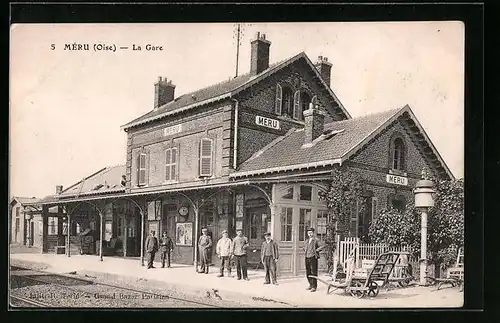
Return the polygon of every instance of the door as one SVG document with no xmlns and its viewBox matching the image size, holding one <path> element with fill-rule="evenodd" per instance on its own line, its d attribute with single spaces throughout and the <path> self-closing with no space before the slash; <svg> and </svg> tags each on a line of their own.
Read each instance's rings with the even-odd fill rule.
<svg viewBox="0 0 500 323">
<path fill-rule="evenodd" d="M 178 248 L 175 244 L 176 228 L 177 204 L 173 203 L 163 204 L 162 220 L 161 227 L 161 232 L 159 232 L 158 238 L 161 238 L 164 231 L 166 231 L 169 238 L 171 238 L 174 245 L 174 250 L 171 254 L 171 262 L 178 262 L 179 252 Z"/>
<path fill-rule="evenodd" d="M 260 207 L 255 207 L 247 209 L 248 232 L 247 234 L 249 241 L 250 247 L 248 250 L 248 261 L 252 263 L 254 262 L 257 263 L 260 261 L 260 253 L 261 245 L 264 239 L 264 234 L 267 232 L 271 232 L 271 217 L 268 206 L 262 206 Z"/>
<path fill-rule="evenodd" d="M 30 221 L 29 230 L 29 238 L 30 236 L 29 242 L 29 246 L 33 246 L 34 244 L 35 235 L 34 232 L 34 221 Z"/>
</svg>

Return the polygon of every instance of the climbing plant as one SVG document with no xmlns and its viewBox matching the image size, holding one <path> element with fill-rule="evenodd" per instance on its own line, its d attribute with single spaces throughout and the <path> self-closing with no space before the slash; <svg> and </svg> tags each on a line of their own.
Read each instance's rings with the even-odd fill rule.
<svg viewBox="0 0 500 323">
<path fill-rule="evenodd" d="M 358 208 L 358 212 L 363 212 L 366 206 L 365 198 L 362 197 L 364 189 L 363 179 L 358 174 L 348 169 L 337 168 L 332 171 L 329 186 L 326 192 L 320 192 L 320 198 L 326 201 L 329 212 L 327 222 L 327 229 L 326 236 L 324 241 L 325 245 L 325 253 L 329 271 L 333 263 L 333 257 L 336 246 L 336 239 L 341 237 L 346 234 L 349 230 L 351 214 Z"/>
</svg>

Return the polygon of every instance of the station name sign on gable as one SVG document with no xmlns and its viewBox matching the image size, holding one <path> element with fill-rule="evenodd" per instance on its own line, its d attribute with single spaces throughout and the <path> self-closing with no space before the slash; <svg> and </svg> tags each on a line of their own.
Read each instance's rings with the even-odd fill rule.
<svg viewBox="0 0 500 323">
<path fill-rule="evenodd" d="M 389 183 L 393 184 L 406 186 L 408 185 L 408 181 L 407 177 L 397 176 L 398 175 L 387 174 L 386 177 L 386 182 Z"/>
<path fill-rule="evenodd" d="M 171 126 L 166 128 L 164 128 L 163 135 L 166 136 L 167 136 L 179 133 L 182 131 L 182 124 L 178 124 L 178 125 Z"/>
<path fill-rule="evenodd" d="M 257 125 L 266 127 L 278 130 L 280 130 L 280 122 L 277 120 L 264 117 L 260 116 L 257 115 L 255 121 L 255 122 Z"/>
</svg>

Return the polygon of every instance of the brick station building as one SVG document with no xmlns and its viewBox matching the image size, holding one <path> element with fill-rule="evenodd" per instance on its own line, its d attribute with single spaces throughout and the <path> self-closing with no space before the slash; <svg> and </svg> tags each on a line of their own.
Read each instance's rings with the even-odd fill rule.
<svg viewBox="0 0 500 323">
<path fill-rule="evenodd" d="M 90 253 L 124 256 L 142 256 L 143 239 L 152 229 L 158 233 L 167 231 L 174 241 L 173 262 L 192 264 L 197 262 L 197 239 L 203 227 L 207 227 L 215 242 L 226 229 L 232 237 L 240 227 L 250 240 L 249 261 L 258 262 L 263 234 L 269 230 L 280 247 L 279 270 L 281 274 L 297 275 L 304 271 L 303 252 L 300 247 L 309 226 L 316 227 L 319 238 L 324 237 L 327 213 L 326 203 L 319 199 L 319 192 L 327 188 L 331 171 L 338 167 L 351 169 L 359 173 L 365 181 L 368 206 L 363 214 L 355 210 L 348 229 L 349 236 L 364 237 L 377 211 L 388 206 L 403 208 L 412 197 L 412 189 L 424 167 L 439 178 L 449 179 L 453 176 L 428 137 L 409 106 L 356 118 L 352 118 L 330 87 L 332 65 L 326 57 L 318 57 L 316 64 L 303 52 L 274 64 L 269 64 L 270 42 L 260 33 L 251 43 L 251 67 L 249 73 L 184 95 L 175 96 L 175 84 L 161 76 L 154 86 L 154 105 L 151 111 L 122 126 L 127 136 L 126 165 L 105 168 L 63 191 L 40 202 L 43 206 L 42 218 L 46 219 L 48 207 L 60 205 L 71 224 L 69 244 L 78 245 L 78 235 L 84 230 L 93 232 L 94 247 Z M 48 252 L 56 247 L 44 239 L 43 252 Z"/>
</svg>

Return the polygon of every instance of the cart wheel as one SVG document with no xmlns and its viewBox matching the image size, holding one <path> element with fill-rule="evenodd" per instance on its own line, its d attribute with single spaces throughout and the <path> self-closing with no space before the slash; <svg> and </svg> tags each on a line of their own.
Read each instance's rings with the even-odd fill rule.
<svg viewBox="0 0 500 323">
<path fill-rule="evenodd" d="M 375 297 L 378 295 L 379 291 L 378 285 L 377 282 L 373 281 L 370 281 L 368 285 L 368 289 L 369 287 L 367 294 L 368 296 Z"/>
<path fill-rule="evenodd" d="M 409 279 L 405 279 L 398 282 L 398 283 L 400 287 L 407 287 L 409 284 Z"/>
<path fill-rule="evenodd" d="M 367 291 L 361 290 L 350 290 L 351 297 L 352 296 L 358 298 L 363 298 L 366 292 Z M 360 281 L 356 281 L 352 283 L 352 287 L 354 287 L 358 288 L 363 287 L 363 285 Z"/>
</svg>

